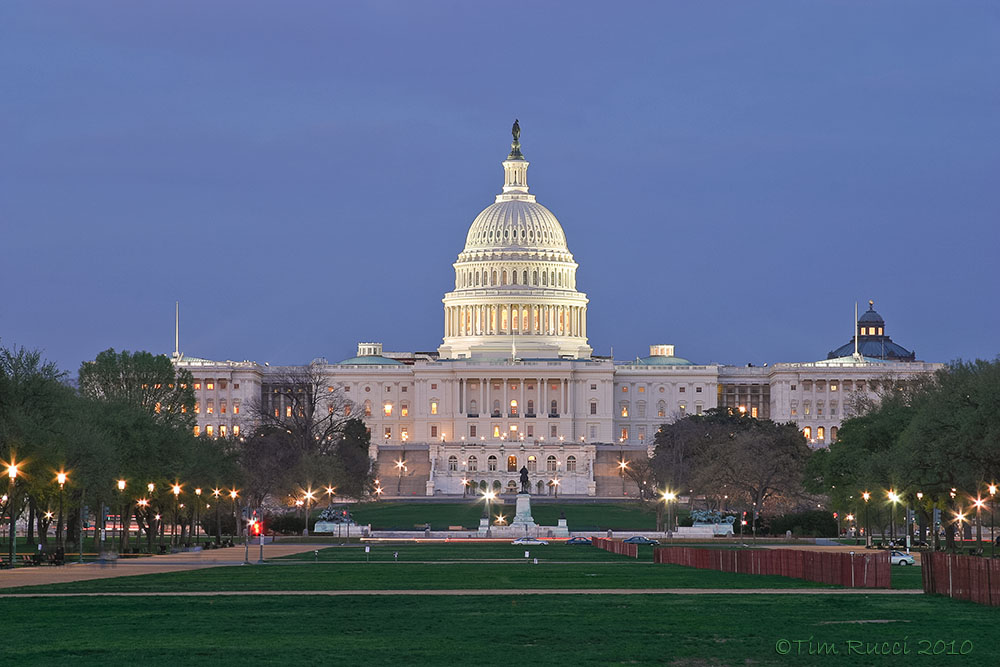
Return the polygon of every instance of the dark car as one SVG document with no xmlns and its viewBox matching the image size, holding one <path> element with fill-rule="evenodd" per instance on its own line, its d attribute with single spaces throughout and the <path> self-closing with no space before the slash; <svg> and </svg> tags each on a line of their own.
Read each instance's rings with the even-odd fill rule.
<svg viewBox="0 0 1000 667">
<path fill-rule="evenodd" d="M 578 537 L 574 537 L 567 540 L 565 544 L 574 545 L 591 545 L 592 541 L 588 538 L 579 536 Z"/>
<path fill-rule="evenodd" d="M 644 536 L 634 536 L 623 540 L 624 543 L 633 544 L 652 545 L 656 545 L 660 543 L 656 540 L 651 539 Z"/>
</svg>

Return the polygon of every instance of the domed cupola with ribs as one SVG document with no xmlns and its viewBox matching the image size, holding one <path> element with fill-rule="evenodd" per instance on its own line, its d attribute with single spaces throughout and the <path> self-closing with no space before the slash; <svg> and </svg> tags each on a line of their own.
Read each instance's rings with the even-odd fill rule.
<svg viewBox="0 0 1000 667">
<path fill-rule="evenodd" d="M 864 358 L 892 361 L 915 361 L 915 353 L 892 341 L 890 337 L 885 333 L 885 322 L 881 315 L 874 310 L 874 301 L 869 299 L 869 309 L 857 319 L 855 339 L 828 354 L 828 359 L 837 359 L 851 355 L 856 348 L 859 355 Z"/>
<path fill-rule="evenodd" d="M 445 295 L 445 336 L 439 351 L 442 358 L 588 358 L 592 352 L 586 338 L 586 295 L 576 290 L 576 264 L 568 248 L 564 232 L 557 218 L 528 192 L 527 177 L 528 162 L 520 152 L 520 125 L 515 121 L 510 155 L 503 161 L 504 185 L 494 202 L 476 217 L 468 232 L 465 247 L 454 264 L 456 274 L 455 289 Z"/>
</svg>

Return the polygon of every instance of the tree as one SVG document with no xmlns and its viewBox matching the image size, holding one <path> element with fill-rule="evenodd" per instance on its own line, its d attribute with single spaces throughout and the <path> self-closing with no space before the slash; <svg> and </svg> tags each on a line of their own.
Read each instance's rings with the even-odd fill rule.
<svg viewBox="0 0 1000 667">
<path fill-rule="evenodd" d="M 362 420 L 354 418 L 347 421 L 342 435 L 337 444 L 336 452 L 337 462 L 334 480 L 339 494 L 359 499 L 367 497 L 371 492 L 374 485 L 374 462 L 370 455 L 370 433 Z"/>
</svg>

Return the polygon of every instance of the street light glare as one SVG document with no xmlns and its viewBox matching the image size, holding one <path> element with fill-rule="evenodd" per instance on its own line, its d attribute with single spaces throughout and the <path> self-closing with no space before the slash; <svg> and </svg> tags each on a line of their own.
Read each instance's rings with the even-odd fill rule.
<svg viewBox="0 0 1000 667">
<path fill-rule="evenodd" d="M 126 480 L 122 479 L 121 479 L 117 481 L 117 487 L 119 491 L 124 491 L 126 487 Z"/>
<path fill-rule="evenodd" d="M 57 482 L 60 486 L 65 485 L 68 479 L 68 475 L 64 472 L 59 472 L 56 477 Z"/>
</svg>

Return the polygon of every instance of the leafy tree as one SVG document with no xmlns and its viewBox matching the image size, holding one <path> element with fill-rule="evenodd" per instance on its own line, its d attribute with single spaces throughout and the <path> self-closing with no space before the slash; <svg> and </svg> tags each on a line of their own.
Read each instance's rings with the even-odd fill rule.
<svg viewBox="0 0 1000 667">
<path fill-rule="evenodd" d="M 336 451 L 337 464 L 334 481 L 340 495 L 361 499 L 369 496 L 374 485 L 374 462 L 370 456 L 370 434 L 362 419 L 348 419 L 345 424 L 343 433 L 337 444 Z"/>
</svg>

